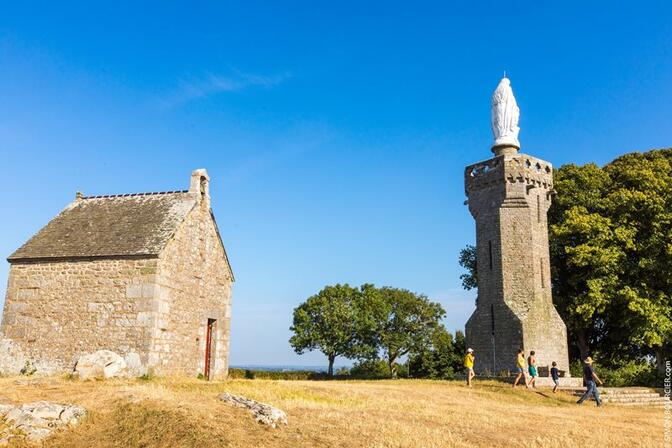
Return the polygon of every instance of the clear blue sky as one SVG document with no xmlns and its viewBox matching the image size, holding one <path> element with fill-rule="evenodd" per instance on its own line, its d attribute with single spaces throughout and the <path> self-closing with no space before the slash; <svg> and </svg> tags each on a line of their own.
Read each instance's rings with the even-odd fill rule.
<svg viewBox="0 0 672 448">
<path fill-rule="evenodd" d="M 0 181 L 2 185 L 0 255 L 5 258 L 74 198 L 76 189 L 92 195 L 187 188 L 191 169 L 207 167 L 212 179 L 213 205 L 236 276 L 232 324 L 232 363 L 237 364 L 323 364 L 322 355 L 295 356 L 287 344 L 292 308 L 325 285 L 336 282 L 390 284 L 426 294 L 445 305 L 449 329 L 462 328 L 473 307 L 473 294 L 460 291 L 458 251 L 474 239 L 474 224 L 464 204 L 463 166 L 490 157 L 489 100 L 504 70 L 508 73 L 521 110 L 521 149 L 556 164 L 596 162 L 604 163 L 625 152 L 672 146 L 672 2 L 387 2 L 259 3 L 247 1 L 214 6 L 195 2 L 145 4 L 114 2 L 105 5 L 45 3 L 31 9 L 10 1 L 0 4 Z M 0 282 L 5 288 L 8 265 L 0 262 Z"/>
</svg>

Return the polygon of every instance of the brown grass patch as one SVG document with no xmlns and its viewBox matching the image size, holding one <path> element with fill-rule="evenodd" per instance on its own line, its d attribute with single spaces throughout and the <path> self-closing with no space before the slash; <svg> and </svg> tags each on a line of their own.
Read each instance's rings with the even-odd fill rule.
<svg viewBox="0 0 672 448">
<path fill-rule="evenodd" d="M 404 380 L 394 381 L 298 381 L 236 380 L 210 383 L 188 379 L 133 380 L 82 383 L 63 379 L 51 379 L 34 385 L 16 385 L 12 378 L 0 378 L 0 394 L 17 404 L 41 399 L 83 405 L 90 413 L 76 429 L 57 435 L 44 444 L 48 447 L 147 447 L 343 447 L 395 448 L 400 447 L 558 447 L 594 445 L 604 447 L 649 447 L 662 445 L 662 409 L 625 408 L 607 405 L 599 409 L 589 402 L 578 408 L 571 396 L 561 393 L 554 395 L 548 390 L 531 392 L 492 382 L 477 382 L 472 390 L 457 382 Z M 289 417 L 289 426 L 274 430 L 255 423 L 246 410 L 232 407 L 218 400 L 216 396 L 224 390 L 274 405 L 286 411 Z"/>
</svg>

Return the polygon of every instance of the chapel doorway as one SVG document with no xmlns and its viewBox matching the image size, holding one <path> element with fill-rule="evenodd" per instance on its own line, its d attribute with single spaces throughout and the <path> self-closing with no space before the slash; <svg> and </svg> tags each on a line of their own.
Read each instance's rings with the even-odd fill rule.
<svg viewBox="0 0 672 448">
<path fill-rule="evenodd" d="M 206 336 L 205 359 L 204 376 L 206 380 L 210 380 L 211 371 L 213 366 L 214 356 L 213 356 L 215 344 L 214 343 L 214 330 L 216 319 L 208 319 L 207 323 Z"/>
</svg>

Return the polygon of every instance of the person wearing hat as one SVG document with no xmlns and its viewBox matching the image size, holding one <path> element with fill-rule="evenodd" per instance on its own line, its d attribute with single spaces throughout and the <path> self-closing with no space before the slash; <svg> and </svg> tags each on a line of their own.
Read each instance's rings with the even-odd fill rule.
<svg viewBox="0 0 672 448">
<path fill-rule="evenodd" d="M 602 402 L 600 396 L 596 383 L 603 384 L 603 383 L 594 371 L 592 358 L 589 356 L 584 360 L 583 373 L 583 377 L 586 384 L 587 389 L 583 396 L 577 401 L 577 404 L 581 404 L 588 398 L 592 395 L 594 395 L 597 406 L 601 406 Z"/>
<path fill-rule="evenodd" d="M 474 366 L 474 361 L 475 357 L 473 353 L 474 352 L 472 348 L 468 348 L 464 360 L 464 366 L 466 370 L 466 374 L 467 386 L 471 387 L 472 385 L 471 381 L 475 375 L 473 368 Z"/>
</svg>

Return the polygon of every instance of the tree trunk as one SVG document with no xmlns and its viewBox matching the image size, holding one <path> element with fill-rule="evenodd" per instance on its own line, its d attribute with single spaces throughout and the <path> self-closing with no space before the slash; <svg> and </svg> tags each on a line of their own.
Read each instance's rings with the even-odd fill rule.
<svg viewBox="0 0 672 448">
<path fill-rule="evenodd" d="M 329 377 L 333 377 L 333 367 L 335 359 L 336 356 L 331 354 L 329 355 L 328 356 L 328 375 Z"/>
<path fill-rule="evenodd" d="M 655 353 L 656 357 L 656 364 L 657 370 L 661 377 L 665 377 L 666 366 L 663 347 L 658 347 L 660 348 L 657 348 Z"/>
<path fill-rule="evenodd" d="M 589 355 L 589 347 L 587 342 L 586 331 L 585 329 L 577 329 L 577 344 L 580 352 L 581 362 Z"/>
<path fill-rule="evenodd" d="M 389 355 L 388 358 L 388 365 L 392 379 L 396 379 L 397 375 L 397 369 L 395 361 L 396 361 L 397 355 Z"/>
</svg>

